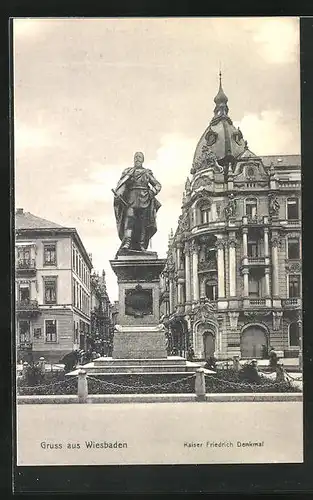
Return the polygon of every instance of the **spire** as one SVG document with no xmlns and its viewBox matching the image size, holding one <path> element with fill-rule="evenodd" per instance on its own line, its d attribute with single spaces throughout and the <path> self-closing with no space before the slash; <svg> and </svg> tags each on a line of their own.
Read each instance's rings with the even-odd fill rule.
<svg viewBox="0 0 313 500">
<path fill-rule="evenodd" d="M 214 111 L 214 116 L 213 120 L 217 118 L 219 119 L 223 117 L 227 117 L 228 116 L 228 112 L 229 110 L 227 105 L 228 99 L 228 98 L 224 92 L 222 85 L 222 74 L 220 70 L 219 73 L 219 89 L 214 101 L 216 105 Z"/>
</svg>

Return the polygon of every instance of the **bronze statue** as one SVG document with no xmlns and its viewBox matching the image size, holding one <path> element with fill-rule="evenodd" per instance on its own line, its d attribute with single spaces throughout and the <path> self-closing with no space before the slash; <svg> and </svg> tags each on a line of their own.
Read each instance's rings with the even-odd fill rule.
<svg viewBox="0 0 313 500">
<path fill-rule="evenodd" d="M 114 194 L 114 208 L 118 233 L 121 243 L 118 253 L 127 253 L 130 251 L 146 251 L 150 240 L 157 230 L 156 223 L 156 213 L 162 204 L 155 197 L 161 189 L 161 185 L 154 177 L 152 171 L 143 167 L 144 157 L 143 153 L 137 152 L 134 156 L 134 166 L 124 170 L 115 190 L 112 190 Z"/>
</svg>

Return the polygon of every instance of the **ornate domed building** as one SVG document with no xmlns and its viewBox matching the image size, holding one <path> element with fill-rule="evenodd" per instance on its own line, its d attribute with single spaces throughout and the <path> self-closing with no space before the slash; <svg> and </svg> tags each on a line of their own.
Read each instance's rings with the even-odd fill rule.
<svg viewBox="0 0 313 500">
<path fill-rule="evenodd" d="M 250 151 L 240 129 L 235 127 L 229 115 L 228 99 L 223 90 L 220 74 L 220 86 L 214 101 L 215 105 L 213 117 L 197 144 L 189 177 L 186 181 L 182 202 L 182 210 L 176 230 L 170 234 L 167 261 L 161 280 L 162 297 L 161 310 L 168 337 L 168 352 L 187 356 L 188 349 L 193 348 L 196 358 L 204 359 L 214 354 L 219 359 L 226 359 L 236 355 L 246 358 L 263 358 L 272 346 L 284 357 L 297 357 L 301 351 L 301 173 L 300 155 L 258 156 Z"/>
</svg>

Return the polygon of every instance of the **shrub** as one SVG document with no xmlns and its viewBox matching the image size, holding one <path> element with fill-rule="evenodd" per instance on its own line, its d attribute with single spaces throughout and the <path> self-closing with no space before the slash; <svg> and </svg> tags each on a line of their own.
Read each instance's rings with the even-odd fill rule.
<svg viewBox="0 0 313 500">
<path fill-rule="evenodd" d="M 187 372 L 183 374 L 136 374 L 118 375 L 114 374 L 100 375 L 91 375 L 88 378 L 88 390 L 89 394 L 138 394 L 195 393 L 195 377 L 190 373 Z M 250 382 L 241 378 L 243 376 L 231 369 L 218 371 L 216 374 L 206 376 L 206 393 L 257 393 L 264 392 L 268 393 L 273 392 L 301 392 L 299 388 L 292 386 L 287 382 L 277 384 L 276 382 L 268 379 L 261 375 L 257 382 Z M 30 386 L 26 378 L 17 381 L 18 394 L 23 395 L 29 395 L 33 394 L 42 395 L 77 395 L 77 376 L 65 376 L 65 372 L 59 372 L 50 372 L 46 373 L 40 385 Z"/>
</svg>

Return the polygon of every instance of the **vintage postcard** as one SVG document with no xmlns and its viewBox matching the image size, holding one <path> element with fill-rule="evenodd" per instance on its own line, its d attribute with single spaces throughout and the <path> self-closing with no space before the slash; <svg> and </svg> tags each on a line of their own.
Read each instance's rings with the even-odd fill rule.
<svg viewBox="0 0 313 500">
<path fill-rule="evenodd" d="M 80 465 L 235 464 L 303 463 L 302 289 L 299 19 L 294 17 L 258 18 L 176 18 L 13 18 L 12 26 L 15 211 L 15 274 L 16 438 L 17 466 Z"/>
</svg>

